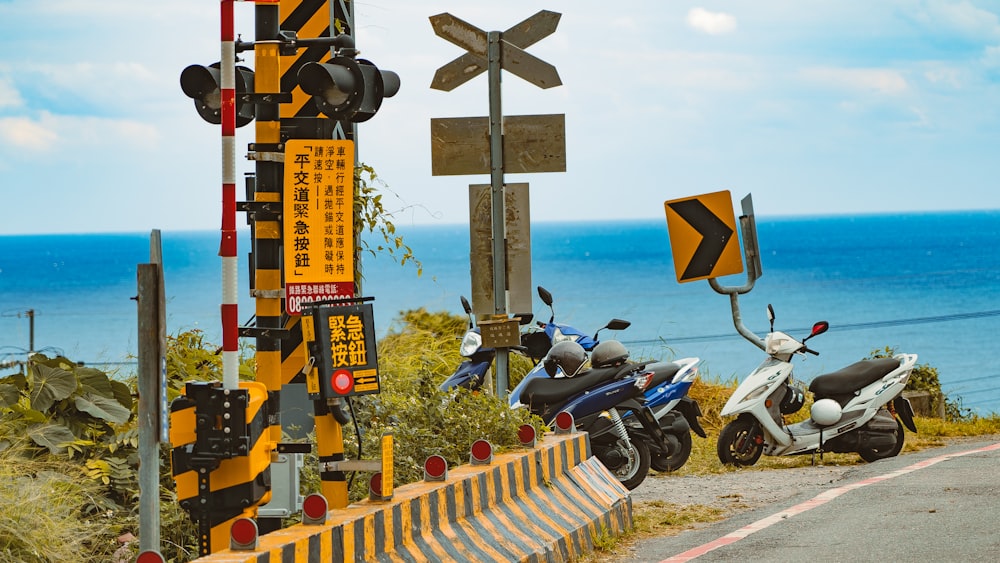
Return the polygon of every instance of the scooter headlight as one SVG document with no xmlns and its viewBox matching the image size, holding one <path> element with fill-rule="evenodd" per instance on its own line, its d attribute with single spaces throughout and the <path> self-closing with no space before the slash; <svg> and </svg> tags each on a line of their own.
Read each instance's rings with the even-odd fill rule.
<svg viewBox="0 0 1000 563">
<path fill-rule="evenodd" d="M 789 339 L 785 338 L 777 337 L 772 337 L 767 339 L 766 346 L 766 353 L 773 355 L 779 353 L 782 347 L 787 343 Z"/>
<path fill-rule="evenodd" d="M 563 334 L 558 327 L 554 329 L 552 340 L 553 345 L 560 342 L 566 341 L 570 341 L 574 342 L 578 340 L 579 336 L 573 335 L 569 335 Z"/>
<path fill-rule="evenodd" d="M 460 355 L 464 357 L 470 357 L 482 347 L 482 338 L 480 333 L 469 330 L 464 336 L 460 348 Z"/>
<path fill-rule="evenodd" d="M 745 402 L 757 399 L 762 395 L 768 391 L 768 385 L 765 384 L 755 389 L 746 395 L 740 402 Z"/>
</svg>

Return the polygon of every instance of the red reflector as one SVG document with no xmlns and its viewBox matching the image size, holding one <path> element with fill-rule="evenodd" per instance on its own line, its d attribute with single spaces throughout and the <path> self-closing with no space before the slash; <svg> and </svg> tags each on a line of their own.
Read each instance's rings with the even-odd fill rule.
<svg viewBox="0 0 1000 563">
<path fill-rule="evenodd" d="M 471 447 L 472 462 L 489 462 L 492 457 L 492 445 L 487 440 L 479 439 L 474 442 Z"/>
<path fill-rule="evenodd" d="M 231 539 L 236 543 L 243 546 L 249 546 L 256 542 L 258 531 L 256 523 L 251 519 L 247 518 L 240 518 L 233 522 L 231 529 Z"/>
<path fill-rule="evenodd" d="M 530 446 L 534 446 L 536 438 L 536 431 L 533 425 L 527 424 L 519 426 L 518 435 L 519 442 L 523 445 Z"/>
<path fill-rule="evenodd" d="M 165 560 L 161 554 L 156 551 L 144 551 L 137 556 L 135 563 L 165 563 Z"/>
<path fill-rule="evenodd" d="M 370 493 L 376 496 L 381 496 L 382 492 L 382 476 L 381 471 L 372 475 L 370 479 L 369 485 Z"/>
<path fill-rule="evenodd" d="M 309 494 L 303 501 L 302 509 L 305 516 L 312 519 L 322 519 L 326 514 L 328 510 L 328 505 L 324 496 L 320 494 Z"/>
<path fill-rule="evenodd" d="M 766 408 L 771 408 L 773 404 L 772 400 L 769 398 L 765 400 L 765 404 L 764 402 Z"/>
<path fill-rule="evenodd" d="M 341 395 L 349 394 L 353 388 L 354 382 L 353 374 L 350 371 L 343 369 L 335 371 L 331 378 L 331 386 L 334 392 Z"/>
<path fill-rule="evenodd" d="M 571 413 L 563 411 L 558 413 L 555 420 L 557 430 L 561 432 L 568 432 L 572 430 L 574 426 L 574 419 Z"/>
<path fill-rule="evenodd" d="M 427 458 L 424 465 L 425 473 L 425 478 L 438 479 L 444 476 L 447 471 L 447 461 L 441 455 L 432 455 Z"/>
</svg>

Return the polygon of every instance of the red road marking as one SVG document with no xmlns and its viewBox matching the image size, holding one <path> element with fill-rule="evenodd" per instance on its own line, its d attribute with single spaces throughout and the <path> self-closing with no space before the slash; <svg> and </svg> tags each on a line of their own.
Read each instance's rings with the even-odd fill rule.
<svg viewBox="0 0 1000 563">
<path fill-rule="evenodd" d="M 825 491 L 813 498 L 790 508 L 764 518 L 719 538 L 663 560 L 659 563 L 677 563 L 689 561 L 716 549 L 735 542 L 781 521 L 820 506 L 848 492 L 865 486 L 884 481 L 922 469 L 950 459 L 976 453 L 1000 449 L 1000 442 L 986 447 L 967 451 L 943 455 L 925 460 L 895 471 Z"/>
</svg>

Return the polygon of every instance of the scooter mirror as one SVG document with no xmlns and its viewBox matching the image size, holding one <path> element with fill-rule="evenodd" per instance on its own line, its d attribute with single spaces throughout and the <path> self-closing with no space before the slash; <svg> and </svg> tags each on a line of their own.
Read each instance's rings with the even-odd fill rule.
<svg viewBox="0 0 1000 563">
<path fill-rule="evenodd" d="M 526 325 L 530 323 L 533 319 L 533 313 L 515 313 L 513 316 L 519 319 L 519 325 Z"/>
<path fill-rule="evenodd" d="M 608 329 L 613 330 L 623 330 L 629 327 L 631 323 L 628 321 L 615 318 L 610 321 L 602 328 L 595 332 L 593 339 L 597 341 L 600 330 Z"/>
<path fill-rule="evenodd" d="M 808 338 L 824 333 L 828 330 L 830 324 L 826 321 L 819 321 L 813 325 L 811 333 Z"/>
<path fill-rule="evenodd" d="M 767 304 L 767 317 L 769 321 L 770 327 L 770 332 L 773 332 L 774 328 L 774 321 L 775 317 L 773 308 L 771 304 Z"/>
<path fill-rule="evenodd" d="M 542 300 L 550 309 L 550 316 L 549 323 L 554 322 L 554 308 L 552 307 L 553 301 L 552 294 L 541 286 L 537 286 L 537 291 L 539 296 Z"/>
<path fill-rule="evenodd" d="M 538 295 L 547 306 L 551 307 L 553 302 L 553 298 L 551 293 L 547 290 L 541 286 L 538 286 L 537 289 Z"/>
<path fill-rule="evenodd" d="M 464 296 L 460 296 L 460 299 L 464 310 L 467 315 L 469 315 L 472 313 L 472 309 L 470 304 L 468 300 Z"/>
<path fill-rule="evenodd" d="M 613 330 L 623 330 L 629 327 L 631 323 L 629 321 L 618 319 L 613 319 L 604 327 Z"/>
</svg>

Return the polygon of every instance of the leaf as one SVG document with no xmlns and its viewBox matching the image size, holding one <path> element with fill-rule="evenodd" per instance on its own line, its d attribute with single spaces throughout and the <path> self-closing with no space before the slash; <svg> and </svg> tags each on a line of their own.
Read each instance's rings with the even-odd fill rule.
<svg viewBox="0 0 1000 563">
<path fill-rule="evenodd" d="M 6 383 L 0 383 L 0 408 L 7 408 L 17 403 L 20 398 L 20 390 L 14 385 Z"/>
<path fill-rule="evenodd" d="M 115 423 L 123 423 L 129 420 L 132 411 L 122 406 L 117 400 L 92 393 L 86 393 L 75 398 L 75 405 L 78 410 L 100 419 Z"/>
<path fill-rule="evenodd" d="M 9 384 L 14 386 L 21 390 L 28 390 L 28 385 L 27 380 L 23 372 L 19 372 L 0 379 L 0 384 Z"/>
<path fill-rule="evenodd" d="M 78 367 L 75 371 L 78 380 L 81 386 L 91 388 L 92 391 L 109 398 L 113 396 L 111 381 L 103 371 L 88 367 Z"/>
<path fill-rule="evenodd" d="M 124 407 L 131 410 L 134 401 L 129 386 L 117 380 L 112 380 L 110 381 L 113 394 L 113 398 L 117 400 Z"/>
<path fill-rule="evenodd" d="M 29 394 L 30 402 L 33 409 L 40 411 L 48 411 L 56 401 L 60 401 L 70 396 L 77 388 L 77 382 L 74 374 L 58 367 L 52 367 L 42 364 L 36 364 L 31 367 L 32 377 L 32 384 Z"/>
<path fill-rule="evenodd" d="M 27 433 L 33 442 L 40 446 L 48 448 L 51 454 L 59 454 L 65 450 L 65 445 L 73 442 L 76 438 L 67 427 L 57 424 L 47 423 L 49 424 L 37 425 L 29 428 Z"/>
</svg>

